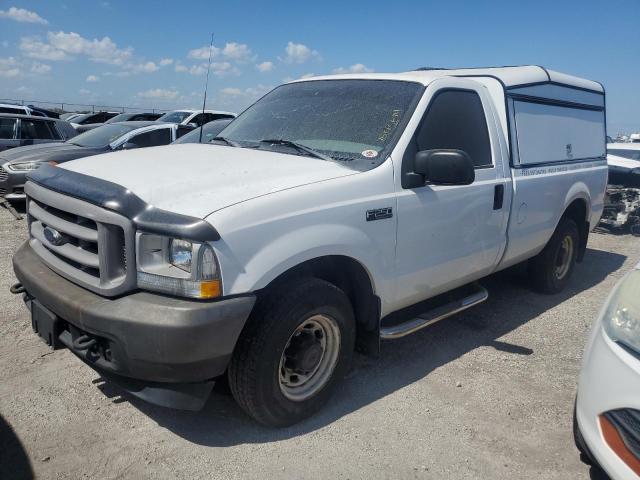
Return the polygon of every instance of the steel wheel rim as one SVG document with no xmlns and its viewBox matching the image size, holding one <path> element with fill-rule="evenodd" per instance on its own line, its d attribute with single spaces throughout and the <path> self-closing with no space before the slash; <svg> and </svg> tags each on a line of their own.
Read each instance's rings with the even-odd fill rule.
<svg viewBox="0 0 640 480">
<path fill-rule="evenodd" d="M 279 365 L 278 377 L 280 389 L 283 395 L 291 401 L 303 401 L 317 394 L 328 382 L 336 366 L 339 357 L 341 336 L 339 327 L 334 319 L 321 313 L 310 317 L 304 321 L 297 327 L 289 338 L 282 352 Z"/>
<path fill-rule="evenodd" d="M 560 247 L 556 256 L 555 277 L 559 280 L 563 279 L 567 274 L 570 268 L 571 264 L 571 260 L 573 257 L 574 243 L 572 237 L 568 236 L 565 236 L 562 241 Z"/>
</svg>

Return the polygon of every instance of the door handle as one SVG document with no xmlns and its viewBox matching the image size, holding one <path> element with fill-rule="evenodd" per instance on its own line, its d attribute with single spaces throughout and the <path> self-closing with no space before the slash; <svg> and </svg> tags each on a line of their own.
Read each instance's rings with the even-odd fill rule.
<svg viewBox="0 0 640 480">
<path fill-rule="evenodd" d="M 504 193 L 504 184 L 497 184 L 499 185 L 495 185 L 494 192 L 493 210 L 499 210 L 501 209 L 503 205 Z"/>
</svg>

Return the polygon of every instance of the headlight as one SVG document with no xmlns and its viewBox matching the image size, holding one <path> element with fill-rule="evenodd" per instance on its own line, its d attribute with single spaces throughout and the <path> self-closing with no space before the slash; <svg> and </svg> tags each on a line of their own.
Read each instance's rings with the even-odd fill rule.
<svg viewBox="0 0 640 480">
<path fill-rule="evenodd" d="M 613 341 L 621 343 L 639 353 L 640 353 L 640 270 L 636 269 L 631 272 L 616 288 L 616 290 L 610 299 L 604 314 L 603 323 L 605 331 Z"/>
<path fill-rule="evenodd" d="M 32 171 L 38 169 L 42 164 L 39 162 L 22 162 L 18 163 L 15 163 L 7 165 L 9 169 L 15 171 Z"/>
<path fill-rule="evenodd" d="M 137 234 L 137 272 L 138 286 L 143 289 L 157 291 L 179 296 L 203 299 L 209 299 L 219 297 L 222 293 L 222 284 L 216 257 L 212 247 L 206 243 L 195 242 L 152 234 L 141 233 Z"/>
</svg>

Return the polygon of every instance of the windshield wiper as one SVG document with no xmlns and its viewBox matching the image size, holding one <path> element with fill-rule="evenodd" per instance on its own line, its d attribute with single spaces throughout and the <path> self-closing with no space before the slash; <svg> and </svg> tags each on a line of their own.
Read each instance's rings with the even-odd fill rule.
<svg viewBox="0 0 640 480">
<path fill-rule="evenodd" d="M 293 141 L 282 139 L 264 139 L 259 141 L 259 143 L 266 143 L 274 145 L 281 145 L 293 147 L 299 151 L 304 152 L 313 157 L 329 161 L 334 161 L 334 159 L 302 144 Z"/>
<path fill-rule="evenodd" d="M 225 143 L 230 146 L 239 148 L 243 147 L 240 144 L 234 141 L 222 136 L 217 136 L 212 139 L 209 143 L 213 141 L 221 141 Z"/>
</svg>

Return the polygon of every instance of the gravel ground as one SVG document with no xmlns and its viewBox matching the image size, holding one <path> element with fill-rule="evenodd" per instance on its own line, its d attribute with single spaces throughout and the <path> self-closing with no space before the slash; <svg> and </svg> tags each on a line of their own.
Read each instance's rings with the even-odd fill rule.
<svg viewBox="0 0 640 480">
<path fill-rule="evenodd" d="M 404 339 L 383 344 L 381 358 L 357 357 L 351 375 L 331 402 L 318 415 L 289 429 L 269 430 L 254 423 L 242 413 L 226 390 L 218 387 L 202 412 L 183 412 L 153 407 L 123 394 L 65 350 L 52 351 L 32 333 L 27 312 L 19 298 L 10 295 L 7 288 L 15 281 L 9 259 L 25 236 L 25 222 L 15 220 L 0 207 L 0 301 L 3 309 L 0 324 L 0 478 L 110 479 L 121 478 L 330 478 L 334 479 L 383 478 L 455 478 L 582 479 L 603 477 L 581 463 L 571 437 L 571 415 L 582 352 L 591 324 L 612 285 L 640 259 L 639 239 L 628 236 L 592 234 L 584 264 L 578 266 L 569 290 L 557 296 L 541 296 L 529 290 L 520 271 L 500 274 L 485 281 L 491 298 L 482 305 Z"/>
</svg>

